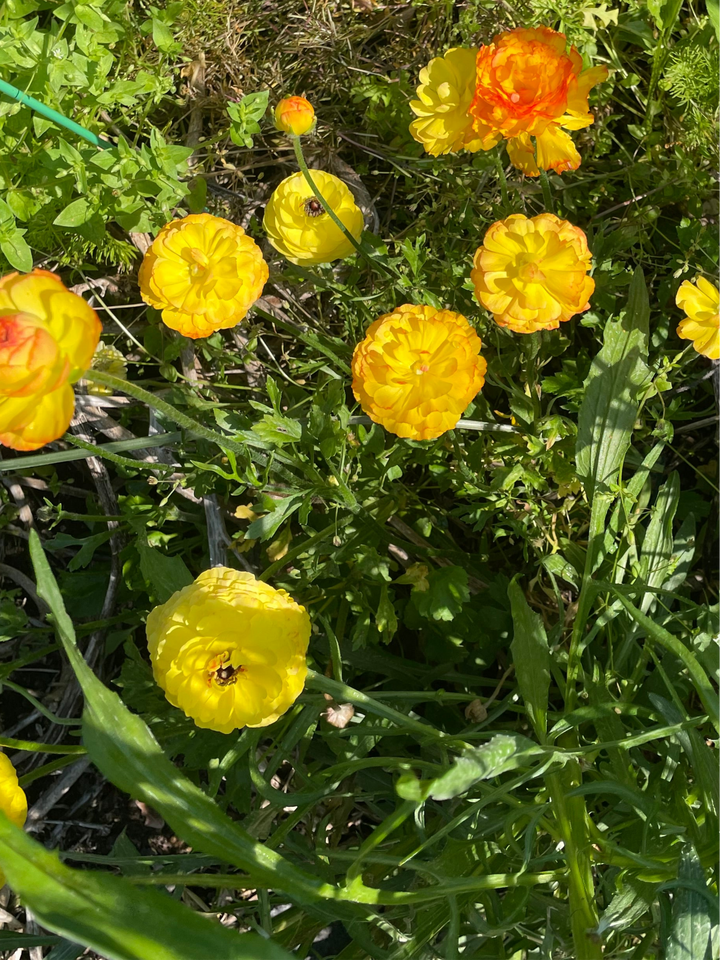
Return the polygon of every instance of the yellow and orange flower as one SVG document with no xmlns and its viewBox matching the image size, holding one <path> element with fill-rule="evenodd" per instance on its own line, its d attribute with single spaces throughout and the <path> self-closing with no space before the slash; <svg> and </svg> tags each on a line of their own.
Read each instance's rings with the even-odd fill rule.
<svg viewBox="0 0 720 960">
<path fill-rule="evenodd" d="M 313 106 L 303 97 L 293 96 L 280 101 L 276 107 L 274 113 L 276 127 L 282 132 L 298 136 L 308 133 L 315 124 L 315 114 Z"/>
<path fill-rule="evenodd" d="M 27 816 L 27 798 L 19 784 L 17 774 L 12 763 L 4 753 L 0 753 L 0 810 L 18 827 L 24 826 Z M 5 875 L 0 870 L 0 888 L 5 884 Z"/>
<path fill-rule="evenodd" d="M 262 727 L 272 723 L 288 710 L 302 691 L 307 671 L 306 656 L 311 627 L 307 612 L 285 592 L 258 580 L 251 574 L 224 567 L 217 567 L 204 572 L 193 583 L 177 592 L 164 604 L 153 609 L 147 619 L 148 644 L 154 676 L 170 703 L 179 708 L 200 727 L 227 733 L 244 726 Z"/>
<path fill-rule="evenodd" d="M 74 412 L 74 395 L 72 386 L 89 367 L 100 336 L 101 325 L 95 312 L 84 299 L 68 290 L 56 274 L 37 269 L 28 274 L 12 273 L 0 279 L 0 443 L 17 450 L 36 450 L 66 433 Z"/>
<path fill-rule="evenodd" d="M 681 338 L 693 341 L 693 347 L 699 353 L 713 360 L 720 360 L 720 292 L 716 286 L 702 277 L 698 277 L 694 283 L 686 280 L 681 285 L 676 296 L 676 305 L 685 312 L 686 317 L 677 328 L 677 333 Z"/>
<path fill-rule="evenodd" d="M 448 310 L 439 310 L 431 306 L 405 304 L 375 321 L 369 328 L 365 339 L 355 347 L 352 363 L 354 395 L 370 418 L 398 436 L 418 440 L 433 439 L 455 427 L 463 412 L 482 387 L 487 364 L 480 354 L 481 341 L 464 316 Z"/>
<path fill-rule="evenodd" d="M 468 109 L 478 136 L 486 140 L 491 135 L 502 136 L 507 142 L 508 154 L 513 165 L 529 176 L 538 176 L 541 169 L 552 169 L 557 173 L 578 169 L 580 157 L 569 135 L 562 129 L 577 130 L 592 124 L 595 120 L 588 107 L 588 96 L 592 87 L 606 79 L 609 72 L 604 65 L 583 70 L 581 56 L 573 45 L 568 52 L 565 35 L 544 27 L 530 29 L 520 28 L 496 36 L 491 44 L 480 47 L 477 54 L 475 94 Z M 536 137 L 536 149 L 531 140 L 531 136 Z"/>
<path fill-rule="evenodd" d="M 468 112 L 475 93 L 477 48 L 468 48 L 452 48 L 443 56 L 432 59 L 428 65 L 421 70 L 419 75 L 420 83 L 416 91 L 418 99 L 410 102 L 410 107 L 418 119 L 410 123 L 410 132 L 414 139 L 423 144 L 426 152 L 434 156 L 466 150 L 470 152 L 489 149 L 501 140 L 501 133 L 493 133 L 488 129 L 481 134 L 473 127 L 473 119 Z"/>
<path fill-rule="evenodd" d="M 213 215 L 201 213 L 173 221 L 163 227 L 145 255 L 139 273 L 140 292 L 145 302 L 162 312 L 163 323 L 187 337 L 195 339 L 208 336 L 217 330 L 233 327 L 243 319 L 252 305 L 260 296 L 269 273 L 260 249 L 241 227 Z"/>
<path fill-rule="evenodd" d="M 474 259 L 474 268 L 471 274 L 477 300 L 491 313 L 498 324 L 519 333 L 530 333 L 544 329 L 557 329 L 560 323 L 590 308 L 589 299 L 594 290 L 594 280 L 587 275 L 591 265 L 591 256 L 584 231 L 551 214 L 544 213 L 531 219 L 515 214 L 490 226 Z"/>
</svg>

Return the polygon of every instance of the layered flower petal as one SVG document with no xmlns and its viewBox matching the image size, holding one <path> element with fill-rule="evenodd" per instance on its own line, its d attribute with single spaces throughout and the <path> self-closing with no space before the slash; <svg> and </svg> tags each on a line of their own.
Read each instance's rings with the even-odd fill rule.
<svg viewBox="0 0 720 960">
<path fill-rule="evenodd" d="M 19 784 L 17 774 L 11 761 L 4 753 L 0 753 L 0 810 L 18 827 L 24 826 L 27 816 L 27 798 Z M 5 875 L 0 870 L 0 887 L 5 885 Z"/>
<path fill-rule="evenodd" d="M 589 308 L 589 299 L 594 289 L 594 281 L 588 275 L 591 265 L 591 256 L 583 230 L 551 214 L 544 213 L 531 219 L 517 213 L 488 227 L 482 246 L 476 252 L 471 276 L 478 301 L 491 313 L 498 324 L 519 333 L 530 333 L 543 329 L 556 329 L 560 323 Z"/>
<path fill-rule="evenodd" d="M 241 227 L 222 218 L 203 213 L 176 220 L 164 226 L 145 255 L 139 273 L 140 292 L 145 302 L 162 312 L 163 323 L 192 339 L 209 336 L 215 330 L 232 327 L 241 321 L 261 294 L 269 273 L 260 249 Z"/>
<path fill-rule="evenodd" d="M 305 658 L 310 634 L 310 621 L 305 608 L 299 605 L 283 590 L 278 590 L 246 573 L 218 566 L 201 574 L 194 583 L 176 593 L 164 604 L 151 611 L 147 621 L 148 643 L 154 676 L 171 703 L 179 708 L 199 726 L 227 733 L 244 726 L 261 727 L 272 723 L 289 708 L 303 689 L 307 670 Z"/>
<path fill-rule="evenodd" d="M 405 304 L 389 314 L 383 315 L 369 327 L 365 340 L 356 346 L 352 362 L 354 395 L 370 418 L 398 436 L 419 440 L 433 439 L 454 428 L 467 406 L 483 386 L 487 363 L 480 355 L 481 341 L 466 319 L 460 314 L 424 305 Z"/>
<path fill-rule="evenodd" d="M 574 46 L 568 50 L 565 35 L 544 27 L 532 29 L 521 28 L 498 35 L 491 44 L 480 47 L 477 53 L 475 94 L 468 109 L 478 135 L 496 134 L 508 141 L 508 153 L 513 164 L 528 176 L 538 176 L 540 169 L 552 169 L 558 172 L 578 168 L 580 158 L 569 138 L 560 128 L 579 129 L 594 122 L 587 103 L 590 89 L 607 77 L 608 71 L 603 65 L 582 71 L 582 60 Z M 537 137 L 537 157 L 531 139 L 531 135 Z"/>
<path fill-rule="evenodd" d="M 266 206 L 263 222 L 270 243 L 292 263 L 309 265 L 332 262 L 352 255 L 355 251 L 353 244 L 325 211 L 301 172 L 297 172 L 281 182 L 271 196 Z M 355 239 L 359 241 L 363 228 L 363 216 L 347 186 L 335 176 L 320 170 L 311 170 L 310 174 L 317 188 L 335 214 Z"/>
<path fill-rule="evenodd" d="M 56 275 L 44 270 L 35 270 L 25 275 L 14 273 L 0 279 L 0 443 L 18 450 L 34 450 L 62 436 L 69 426 L 74 410 L 74 397 L 71 385 L 78 380 L 90 365 L 101 331 L 100 323 L 94 310 L 80 297 L 68 290 Z"/>
<path fill-rule="evenodd" d="M 686 313 L 686 317 L 677 328 L 677 335 L 684 339 L 692 340 L 695 351 L 713 360 L 720 360 L 720 293 L 717 287 L 701 276 L 695 282 L 683 281 L 676 295 L 676 305 Z"/>
<path fill-rule="evenodd" d="M 444 56 L 435 58 L 419 73 L 420 84 L 416 90 L 418 99 L 410 102 L 410 107 L 418 119 L 410 123 L 410 132 L 414 139 L 423 144 L 426 152 L 434 156 L 466 150 L 470 152 L 489 149 L 500 141 L 501 136 L 479 122 L 473 127 L 473 119 L 468 112 L 475 90 L 477 48 L 451 48 Z"/>
</svg>

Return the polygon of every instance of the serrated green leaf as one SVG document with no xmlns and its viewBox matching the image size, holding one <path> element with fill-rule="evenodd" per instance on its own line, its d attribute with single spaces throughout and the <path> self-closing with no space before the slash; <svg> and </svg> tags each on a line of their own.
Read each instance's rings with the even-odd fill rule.
<svg viewBox="0 0 720 960">
<path fill-rule="evenodd" d="M 608 320 L 605 330 L 603 347 L 593 362 L 585 387 L 585 396 L 579 412 L 576 457 L 577 472 L 591 501 L 596 493 L 609 494 L 611 484 L 615 483 L 630 444 L 642 389 L 651 377 L 646 363 L 648 348 L 649 301 L 642 270 L 638 266 L 631 281 L 627 306 L 618 320 Z"/>
<path fill-rule="evenodd" d="M 261 420 L 252 425 L 252 431 L 265 442 L 283 445 L 299 441 L 302 435 L 302 428 L 299 422 L 278 414 L 265 414 Z"/>
<path fill-rule="evenodd" d="M 413 592 L 412 600 L 421 616 L 435 620 L 450 621 L 461 612 L 463 606 L 470 598 L 467 573 L 462 567 L 449 565 L 431 571 L 428 575 L 428 589 L 422 592 Z"/>
<path fill-rule="evenodd" d="M 0 243 L 0 248 L 10 264 L 18 270 L 24 272 L 30 272 L 33 267 L 33 259 L 31 250 L 20 231 L 16 231 Z"/>
<path fill-rule="evenodd" d="M 303 494 L 296 494 L 278 501 L 274 511 L 254 520 L 249 526 L 246 533 L 247 538 L 264 541 L 273 536 L 283 522 L 293 514 L 301 505 L 303 498 Z"/>
<path fill-rule="evenodd" d="M 529 717 L 539 739 L 544 740 L 547 730 L 547 715 L 550 680 L 550 655 L 546 633 L 541 617 L 531 610 L 515 577 L 508 586 L 508 595 L 510 602 L 514 628 L 514 638 L 511 644 L 511 650 L 519 687 Z"/>
</svg>

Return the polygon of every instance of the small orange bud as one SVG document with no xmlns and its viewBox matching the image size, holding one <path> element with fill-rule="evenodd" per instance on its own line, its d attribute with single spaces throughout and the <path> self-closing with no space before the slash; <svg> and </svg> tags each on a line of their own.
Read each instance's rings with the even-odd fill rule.
<svg viewBox="0 0 720 960">
<path fill-rule="evenodd" d="M 278 129 L 282 132 L 299 136 L 308 133 L 315 124 L 315 113 L 313 107 L 305 98 L 295 96 L 281 100 L 275 108 L 275 122 Z"/>
</svg>

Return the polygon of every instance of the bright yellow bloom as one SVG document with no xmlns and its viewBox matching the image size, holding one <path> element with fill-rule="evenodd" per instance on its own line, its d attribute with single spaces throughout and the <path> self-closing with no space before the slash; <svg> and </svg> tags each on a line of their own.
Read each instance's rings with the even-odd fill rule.
<svg viewBox="0 0 720 960">
<path fill-rule="evenodd" d="M 101 326 L 96 313 L 83 298 L 67 290 L 57 275 L 37 268 L 28 274 L 12 273 L 0 279 L 0 443 L 17 450 L 36 450 L 66 433 L 74 412 L 74 397 L 72 386 L 89 367 L 100 336 Z"/>
<path fill-rule="evenodd" d="M 432 59 L 419 73 L 420 85 L 416 90 L 418 99 L 410 102 L 410 107 L 418 118 L 410 124 L 410 132 L 414 139 L 423 144 L 426 152 L 434 156 L 466 150 L 470 152 L 489 149 L 501 140 L 501 134 L 492 132 L 489 127 L 473 127 L 473 119 L 468 112 L 475 93 L 477 48 L 458 48 L 449 49 L 444 56 Z"/>
<path fill-rule="evenodd" d="M 693 341 L 694 349 L 699 353 L 713 360 L 720 360 L 720 293 L 717 287 L 702 277 L 698 277 L 694 283 L 686 280 L 681 285 L 676 296 L 676 305 L 688 315 L 677 327 L 677 333 L 681 338 Z"/>
<path fill-rule="evenodd" d="M 351 242 L 323 209 L 301 172 L 297 172 L 281 182 L 271 196 L 266 206 L 263 225 L 271 244 L 292 263 L 303 265 L 327 263 L 350 256 L 356 251 Z M 363 216 L 347 186 L 338 178 L 324 171 L 311 170 L 310 174 L 317 188 L 329 206 L 355 239 L 359 241 L 363 228 Z"/>
<path fill-rule="evenodd" d="M 491 44 L 480 47 L 477 54 L 477 71 L 475 95 L 469 109 L 479 135 L 486 138 L 489 130 L 508 141 L 508 154 L 512 164 L 529 176 L 538 176 L 540 169 L 552 169 L 557 173 L 578 169 L 580 158 L 571 138 L 562 128 L 576 131 L 595 122 L 588 105 L 589 91 L 608 77 L 608 71 L 604 65 L 582 70 L 582 58 L 574 46 L 568 51 L 565 35 L 544 27 L 533 29 L 520 28 L 496 36 Z M 536 150 L 531 140 L 531 136 L 536 137 Z"/>
<path fill-rule="evenodd" d="M 4 753 L 0 753 L 0 809 L 16 826 L 21 827 L 25 824 L 27 813 L 27 800 L 23 789 L 19 786 L 17 774 L 12 763 Z M 5 875 L 0 870 L 0 888 L 5 884 Z"/>
<path fill-rule="evenodd" d="M 145 255 L 139 273 L 140 292 L 145 302 L 162 312 L 163 323 L 185 336 L 195 339 L 208 336 L 216 330 L 233 327 L 243 319 L 252 305 L 260 296 L 268 276 L 268 267 L 257 244 L 238 226 L 225 219 L 203 213 L 175 220 L 163 227 Z"/>
<path fill-rule="evenodd" d="M 313 106 L 305 98 L 294 96 L 280 100 L 274 111 L 276 127 L 282 132 L 297 135 L 307 134 L 315 124 L 315 114 Z"/>
<path fill-rule="evenodd" d="M 365 340 L 356 346 L 352 362 L 354 395 L 370 418 L 398 436 L 418 440 L 433 439 L 454 428 L 467 406 L 483 386 L 487 363 L 479 353 L 482 342 L 466 319 L 460 314 L 424 305 L 405 304 L 389 314 L 383 315 L 369 327 Z"/>
<path fill-rule="evenodd" d="M 498 324 L 519 333 L 530 333 L 543 329 L 557 329 L 560 323 L 590 308 L 589 299 L 594 290 L 594 281 L 587 275 L 591 265 L 591 256 L 584 231 L 551 214 L 544 213 L 531 219 L 517 213 L 488 227 L 482 246 L 476 252 L 471 276 L 478 301 L 491 313 Z"/>
<path fill-rule="evenodd" d="M 154 675 L 170 703 L 179 708 L 200 727 L 227 733 L 244 726 L 263 727 L 273 722 L 289 708 L 302 691 L 307 671 L 305 658 L 311 629 L 308 613 L 286 593 L 258 580 L 251 574 L 224 567 L 217 567 L 204 572 L 190 585 L 177 592 L 164 604 L 153 609 L 147 619 L 148 643 Z"/>
</svg>

